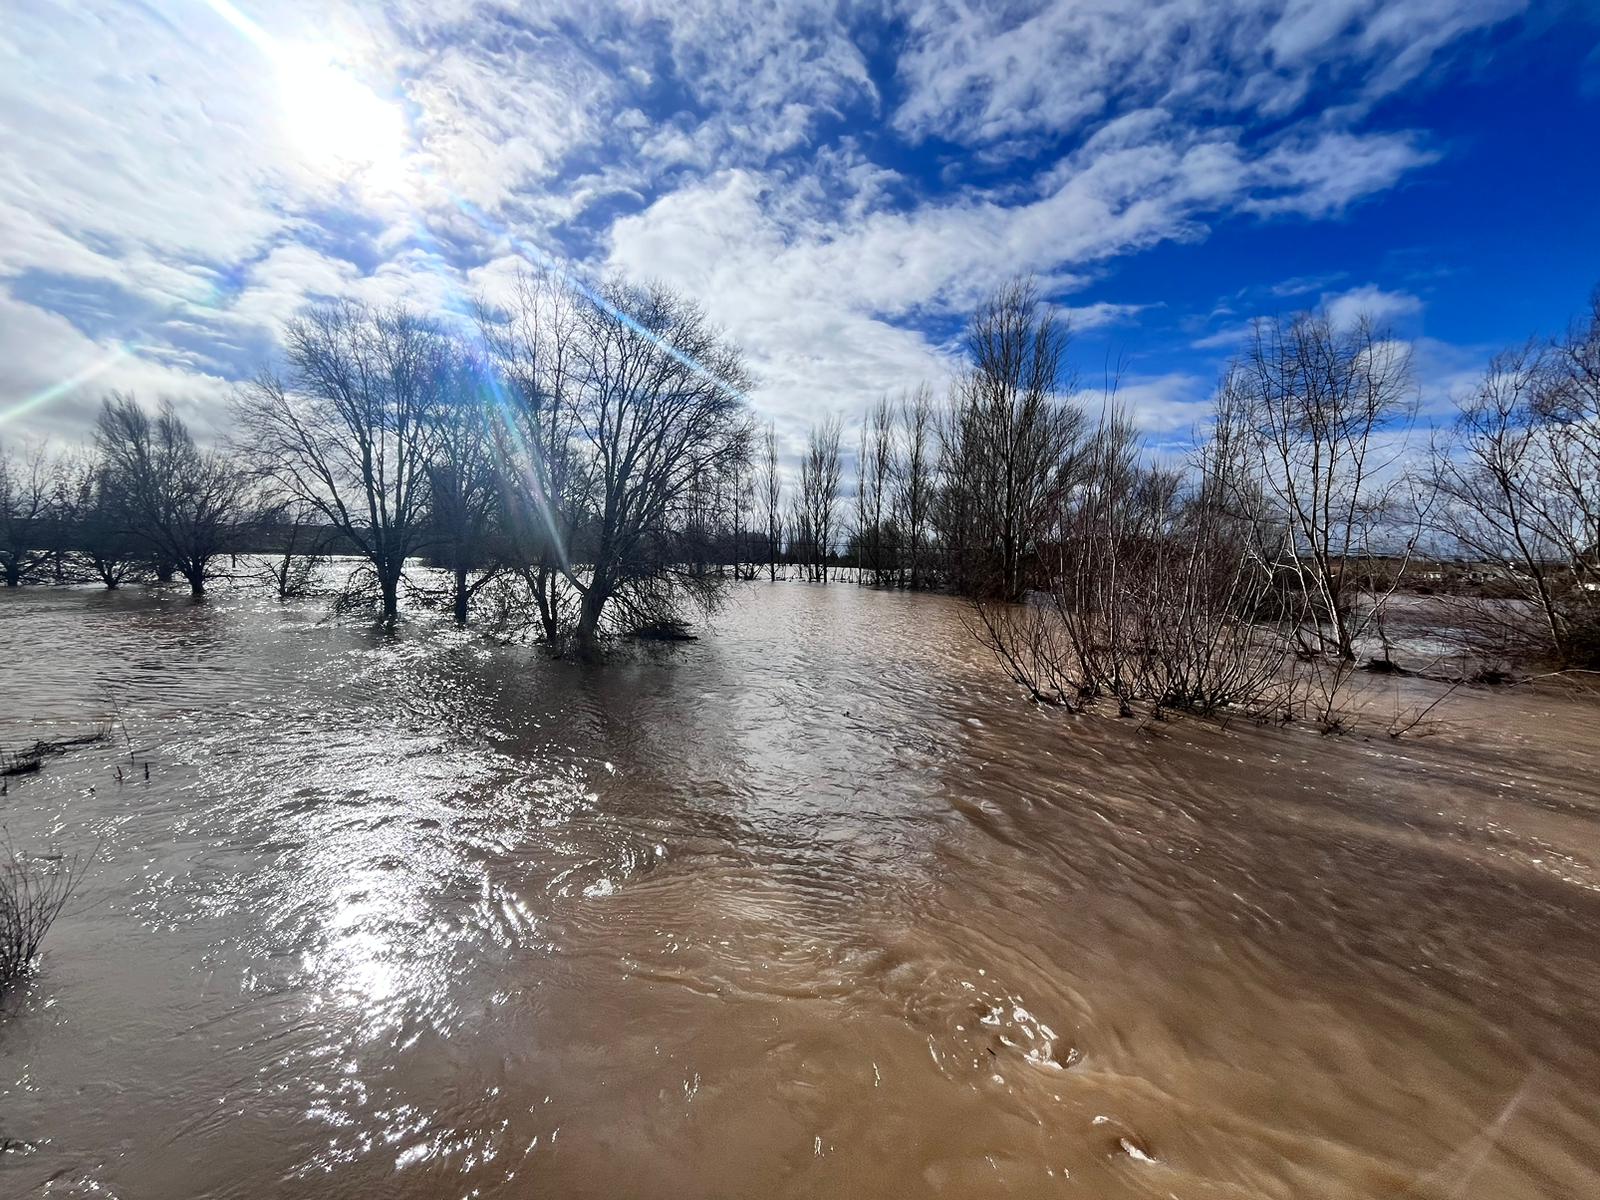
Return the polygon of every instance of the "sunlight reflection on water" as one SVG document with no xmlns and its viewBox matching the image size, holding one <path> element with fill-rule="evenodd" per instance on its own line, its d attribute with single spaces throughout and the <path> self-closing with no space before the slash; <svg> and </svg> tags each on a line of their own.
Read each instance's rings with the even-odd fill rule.
<svg viewBox="0 0 1600 1200">
<path fill-rule="evenodd" d="M 0 741 L 41 725 L 81 726 L 115 698 L 146 783 L 117 739 L 62 760 L 0 802 L 16 837 L 102 848 L 22 1007 L 0 1030 L 0 1133 L 39 1147 L 0 1169 L 0 1182 L 62 1195 L 369 1196 L 665 1195 L 1028 1194 L 1207 1198 L 1401 1195 L 1522 1098 L 1473 1166 L 1474 1187 L 1519 1200 L 1594 1180 L 1600 1115 L 1585 1081 L 1600 1068 L 1597 801 L 1588 714 L 1530 698 L 1520 720 L 1464 702 L 1465 732 L 1413 744 L 1175 722 L 1157 731 L 1021 705 L 965 639 L 951 601 L 797 585 L 761 586 L 720 617 L 713 638 L 678 650 L 632 650 L 599 670 L 487 644 L 420 618 L 394 639 L 306 608 L 223 594 L 199 610 L 155 594 L 40 591 L 0 599 L 0 695 Z"/>
</svg>

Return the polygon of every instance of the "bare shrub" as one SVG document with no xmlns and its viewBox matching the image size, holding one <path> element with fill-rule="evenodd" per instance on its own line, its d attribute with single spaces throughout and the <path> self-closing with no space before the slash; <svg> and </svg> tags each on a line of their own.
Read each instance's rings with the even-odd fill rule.
<svg viewBox="0 0 1600 1200">
<path fill-rule="evenodd" d="M 16 985 L 28 974 L 36 960 L 46 934 L 72 896 L 86 866 L 86 860 L 77 856 L 21 856 L 8 841 L 0 843 L 0 995 Z"/>
<path fill-rule="evenodd" d="M 1077 662 L 1057 611 L 1041 597 L 1020 603 L 974 598 L 962 618 L 967 631 L 990 651 L 1015 683 L 1022 686 L 1034 702 L 1059 706 L 1074 712 L 1086 689 L 1076 674 Z"/>
</svg>

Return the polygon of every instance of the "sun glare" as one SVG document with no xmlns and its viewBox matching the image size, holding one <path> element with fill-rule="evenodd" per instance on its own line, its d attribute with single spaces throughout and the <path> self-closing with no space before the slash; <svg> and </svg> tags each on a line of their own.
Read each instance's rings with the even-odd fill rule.
<svg viewBox="0 0 1600 1200">
<path fill-rule="evenodd" d="M 376 94 L 325 50 L 318 48 L 282 46 L 272 53 L 278 73 L 284 126 L 291 141 L 315 168 L 340 176 L 362 175 L 391 178 L 398 172 L 405 146 L 405 123 L 400 108 Z"/>
</svg>

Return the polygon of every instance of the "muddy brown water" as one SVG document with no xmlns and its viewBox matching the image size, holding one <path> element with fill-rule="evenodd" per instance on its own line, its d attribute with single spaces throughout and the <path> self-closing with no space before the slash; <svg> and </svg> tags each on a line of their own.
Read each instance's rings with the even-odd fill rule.
<svg viewBox="0 0 1600 1200">
<path fill-rule="evenodd" d="M 1432 737 L 1391 741 L 1376 717 L 1352 737 L 1187 721 L 1148 726 L 1027 706 L 966 639 L 953 601 L 781 582 L 749 588 L 700 643 L 642 650 L 598 670 L 492 645 L 421 620 L 392 638 L 304 607 L 222 592 L 202 607 L 157 591 L 28 590 L 0 596 L 0 744 L 83 728 L 116 705 L 129 735 L 52 761 L 0 797 L 0 817 L 19 850 L 98 851 L 33 980 L 0 1020 L 0 1195 L 79 1197 L 1183 1197 L 1583 1197 L 1600 1195 L 1600 744 L 1593 704 L 1535 690 L 1457 693 Z"/>
</svg>

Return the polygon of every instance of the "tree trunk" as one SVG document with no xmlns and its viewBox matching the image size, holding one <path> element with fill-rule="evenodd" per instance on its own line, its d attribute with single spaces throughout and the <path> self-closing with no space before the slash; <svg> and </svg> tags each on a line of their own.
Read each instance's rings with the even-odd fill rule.
<svg viewBox="0 0 1600 1200">
<path fill-rule="evenodd" d="M 541 566 L 535 580 L 534 591 L 545 636 L 547 643 L 553 647 L 558 643 L 560 632 L 557 624 L 555 603 L 553 593 L 555 582 L 553 574 Z"/>
<path fill-rule="evenodd" d="M 380 585 L 382 596 L 382 616 L 386 621 L 396 617 L 398 610 L 398 573 L 391 570 L 386 566 L 380 570 Z"/>
<path fill-rule="evenodd" d="M 459 568 L 455 571 L 454 580 L 454 616 L 457 626 L 466 626 L 468 619 L 469 596 L 468 585 L 468 574 L 465 568 Z"/>
<path fill-rule="evenodd" d="M 590 585 L 589 589 L 584 593 L 576 635 L 577 644 L 585 652 L 592 652 L 598 645 L 600 622 L 605 605 L 609 598 L 609 590 L 597 581 Z"/>
</svg>

